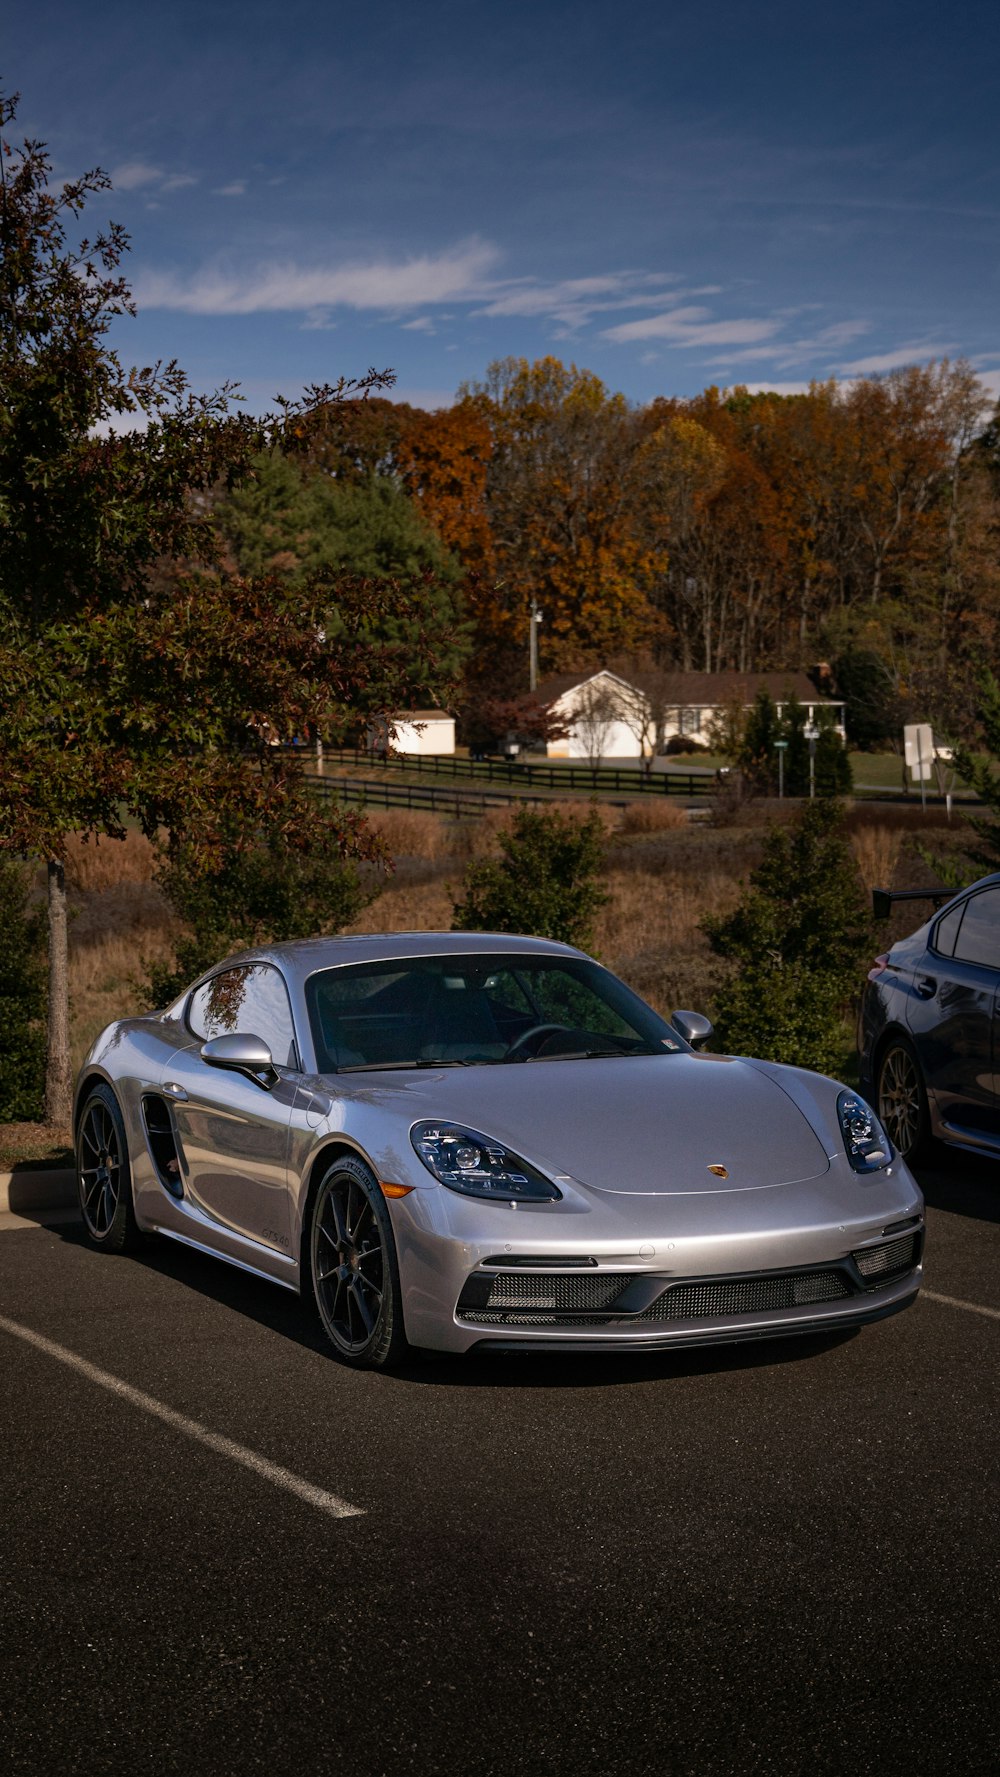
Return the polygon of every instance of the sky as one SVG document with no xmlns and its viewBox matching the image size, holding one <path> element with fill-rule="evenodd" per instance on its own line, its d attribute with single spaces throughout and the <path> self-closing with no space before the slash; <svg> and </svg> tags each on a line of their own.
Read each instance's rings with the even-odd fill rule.
<svg viewBox="0 0 1000 1777">
<path fill-rule="evenodd" d="M 7 10 L 0 33 L 0 88 L 23 95 L 14 134 L 47 140 L 57 181 L 99 163 L 115 182 L 86 212 L 89 226 L 111 217 L 127 227 L 138 318 L 117 324 L 113 342 L 129 364 L 177 357 L 198 390 L 237 380 L 255 412 L 311 383 L 392 368 L 397 398 L 441 408 L 497 358 L 555 356 L 590 370 L 635 402 L 735 384 L 795 391 L 816 378 L 850 379 L 933 358 L 965 356 L 1000 397 L 1000 6 L 997 1 L 849 0 L 813 9 L 802 0 L 532 0 L 379 0 L 377 7 L 337 0 L 160 0 L 155 10 L 118 0 L 39 0 Z"/>
</svg>

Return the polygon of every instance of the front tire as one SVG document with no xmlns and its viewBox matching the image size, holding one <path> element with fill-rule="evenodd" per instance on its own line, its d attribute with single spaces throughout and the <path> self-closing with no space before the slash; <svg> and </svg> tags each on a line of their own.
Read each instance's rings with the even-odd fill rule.
<svg viewBox="0 0 1000 1777">
<path fill-rule="evenodd" d="M 890 1040 L 879 1062 L 877 1081 L 878 1114 L 891 1140 L 903 1159 L 908 1163 L 926 1156 L 930 1143 L 930 1120 L 926 1091 L 920 1066 L 915 1050 L 905 1038 L 897 1035 Z"/>
<path fill-rule="evenodd" d="M 400 1363 L 409 1349 L 404 1333 L 398 1264 L 390 1220 L 377 1179 L 360 1159 L 348 1155 L 337 1159 L 322 1178 L 312 1211 L 309 1252 L 314 1297 L 322 1326 L 338 1358 L 354 1368 L 387 1369 Z"/>
<path fill-rule="evenodd" d="M 117 1253 L 133 1250 L 140 1244 L 141 1238 L 134 1214 L 131 1174 L 123 1117 L 115 1095 L 105 1083 L 95 1083 L 85 1101 L 77 1125 L 76 1150 L 77 1178 L 81 1212 L 88 1241 L 98 1250 Z"/>
</svg>

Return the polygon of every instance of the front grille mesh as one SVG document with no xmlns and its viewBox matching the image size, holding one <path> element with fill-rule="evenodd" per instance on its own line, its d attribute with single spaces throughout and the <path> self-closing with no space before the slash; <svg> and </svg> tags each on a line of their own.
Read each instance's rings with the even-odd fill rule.
<svg viewBox="0 0 1000 1777">
<path fill-rule="evenodd" d="M 855 1251 L 852 1255 L 861 1277 L 881 1280 L 893 1272 L 903 1272 L 912 1268 L 915 1262 L 916 1234 L 912 1233 L 882 1246 Z"/>
<path fill-rule="evenodd" d="M 586 1276 L 500 1273 L 493 1281 L 484 1307 L 459 1308 L 461 1319 L 481 1324 L 506 1325 L 581 1325 L 614 1322 L 620 1328 L 652 1322 L 706 1319 L 794 1307 L 844 1298 L 852 1293 L 849 1283 L 840 1271 L 830 1270 L 806 1274 L 668 1285 L 661 1296 L 642 1313 L 616 1317 L 613 1304 L 637 1274 L 601 1273 Z"/>
<path fill-rule="evenodd" d="M 488 1299 L 458 1310 L 461 1319 L 479 1324 L 523 1326 L 614 1324 L 616 1331 L 651 1323 L 706 1320 L 795 1308 L 856 1296 L 857 1288 L 842 1269 L 832 1267 L 812 1272 L 733 1279 L 714 1279 L 667 1284 L 656 1301 L 640 1313 L 616 1316 L 614 1305 L 621 1294 L 642 1273 L 501 1271 L 491 1279 Z M 855 1251 L 851 1256 L 868 1292 L 913 1268 L 919 1247 L 917 1230 L 883 1245 Z"/>
<path fill-rule="evenodd" d="M 490 1309 L 543 1310 L 567 1313 L 585 1313 L 608 1308 L 630 1281 L 629 1274 L 609 1273 L 592 1273 L 584 1275 L 519 1272 L 501 1272 L 493 1281 L 486 1307 Z"/>
<path fill-rule="evenodd" d="M 667 1288 L 657 1301 L 635 1319 L 641 1322 L 707 1318 L 782 1309 L 846 1297 L 851 1293 L 845 1279 L 838 1272 L 828 1271 L 794 1276 L 783 1276 L 680 1284 Z"/>
</svg>

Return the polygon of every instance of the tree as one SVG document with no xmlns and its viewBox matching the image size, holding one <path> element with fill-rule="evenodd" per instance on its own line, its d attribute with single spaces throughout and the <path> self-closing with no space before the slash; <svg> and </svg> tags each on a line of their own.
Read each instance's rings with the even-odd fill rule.
<svg viewBox="0 0 1000 1777">
<path fill-rule="evenodd" d="M 836 1073 L 840 1073 L 849 1038 L 844 1016 L 874 942 L 874 929 L 843 828 L 841 809 L 832 801 L 809 802 L 791 828 L 774 828 L 736 910 L 729 917 L 702 922 L 714 952 L 734 964 L 734 973 L 716 998 L 715 1019 L 720 1045 L 727 1050 Z"/>
<path fill-rule="evenodd" d="M 594 374 L 549 357 L 533 363 L 513 357 L 490 364 L 483 382 L 463 386 L 458 393 L 488 427 L 494 444 L 486 466 L 486 502 L 498 590 L 479 612 L 497 642 L 526 634 L 532 597 L 546 615 L 541 641 L 546 666 L 574 669 L 597 655 L 647 646 L 665 629 L 649 595 L 666 570 L 666 539 L 649 506 L 643 430 L 622 396 L 610 394 Z"/>
<path fill-rule="evenodd" d="M 117 224 L 74 246 L 68 238 L 87 202 L 110 185 L 99 169 L 51 194 L 45 145 L 28 141 L 16 153 L 2 133 L 16 113 L 16 100 L 0 99 L 0 545 L 0 652 L 7 696 L 0 717 L 0 839 L 8 849 L 45 856 L 49 883 L 49 969 L 46 1115 L 63 1123 L 69 1111 L 68 994 L 63 856 L 68 833 L 116 834 L 127 810 L 153 835 L 164 827 L 174 848 L 186 832 L 207 869 L 223 851 L 222 812 L 238 809 L 249 841 L 265 828 L 290 838 L 322 823 L 332 850 L 363 848 L 358 822 L 331 812 L 320 819 L 292 763 L 264 744 L 266 734 L 341 729 L 398 704 L 406 681 L 402 643 L 372 640 L 370 625 L 387 609 L 387 598 L 370 588 L 336 589 L 343 645 L 326 646 L 322 627 L 332 588 L 296 590 L 294 604 L 273 584 L 263 588 L 194 575 L 181 590 L 153 582 L 161 560 L 213 564 L 219 558 L 208 494 L 244 479 L 256 454 L 277 444 L 304 451 L 329 407 L 387 381 L 373 372 L 359 382 L 312 388 L 259 420 L 238 409 L 233 387 L 195 396 L 175 362 L 126 372 L 106 336 L 116 318 L 134 312 L 128 287 L 118 268 L 129 241 Z M 145 430 L 123 434 L 111 428 L 125 414 L 146 421 Z"/>
<path fill-rule="evenodd" d="M 986 750 L 985 758 L 966 745 L 957 745 L 953 751 L 952 763 L 956 772 L 985 806 L 987 814 L 963 817 L 974 838 L 965 848 L 969 861 L 984 873 L 1000 871 L 1000 706 L 1000 684 L 992 671 L 984 667 L 978 678 L 977 713 Z"/>
<path fill-rule="evenodd" d="M 572 719 L 572 725 L 594 774 L 594 778 L 605 754 L 611 734 L 620 717 L 621 701 L 617 687 L 601 677 L 584 682 L 575 695 Z"/>
<path fill-rule="evenodd" d="M 590 944 L 593 919 L 607 897 L 598 880 L 604 862 L 604 830 L 596 807 L 584 822 L 554 809 L 536 809 L 522 804 L 515 814 L 510 829 L 499 836 L 500 857 L 474 861 L 466 872 L 464 898 L 454 902 L 454 930 L 527 933 L 587 948 Z"/>
<path fill-rule="evenodd" d="M 430 646 L 440 673 L 450 680 L 457 676 L 470 648 L 469 626 L 465 619 L 458 566 L 396 478 L 383 475 L 341 483 L 324 472 L 274 449 L 253 461 L 250 478 L 231 492 L 217 507 L 217 523 L 242 575 L 279 574 L 295 586 L 324 573 L 334 585 L 340 575 L 363 576 L 372 581 L 389 578 L 415 595 L 408 600 L 410 614 L 386 604 L 377 635 L 409 646 L 411 699 L 418 699 L 427 682 L 423 650 Z M 341 627 L 334 598 L 324 620 L 328 640 L 336 646 Z"/>
<path fill-rule="evenodd" d="M 220 957 L 246 947 L 334 932 L 355 918 L 373 894 L 363 889 L 356 869 L 330 848 L 322 825 L 302 835 L 299 844 L 290 846 L 272 831 L 251 844 L 237 826 L 220 860 L 208 871 L 202 866 L 196 843 L 183 838 L 160 872 L 159 881 L 168 901 L 187 926 L 187 934 L 178 942 L 174 967 L 154 964 L 148 979 L 154 1005 L 167 1006 L 189 982 Z"/>
<path fill-rule="evenodd" d="M 776 775 L 776 742 L 781 736 L 781 726 L 776 705 L 766 689 L 760 689 L 746 716 L 737 762 L 740 771 L 751 786 L 765 792 L 771 791 Z"/>
<path fill-rule="evenodd" d="M 42 1113 L 44 1098 L 45 1056 L 45 987 L 43 917 L 32 905 L 31 870 L 14 860 L 0 856 L 0 1121 L 38 1119 Z"/>
<path fill-rule="evenodd" d="M 473 756 L 502 751 L 511 738 L 521 747 L 545 747 L 549 741 L 565 738 L 568 732 L 565 722 L 554 714 L 554 706 L 528 694 L 517 697 L 503 698 L 474 681 L 468 686 L 459 710 L 462 738 Z"/>
</svg>

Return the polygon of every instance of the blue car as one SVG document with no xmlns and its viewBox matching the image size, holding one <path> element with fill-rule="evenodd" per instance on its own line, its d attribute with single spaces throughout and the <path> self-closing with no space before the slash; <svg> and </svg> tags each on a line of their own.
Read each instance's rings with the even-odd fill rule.
<svg viewBox="0 0 1000 1777">
<path fill-rule="evenodd" d="M 887 914 L 892 900 L 935 899 L 940 905 L 925 924 L 875 960 L 864 991 L 859 1027 L 861 1081 L 894 1145 L 906 1160 L 919 1159 L 934 1138 L 964 1150 L 1000 1157 L 1000 873 L 981 879 L 940 906 L 945 896 L 920 891 L 874 892 L 876 914 Z"/>
</svg>

